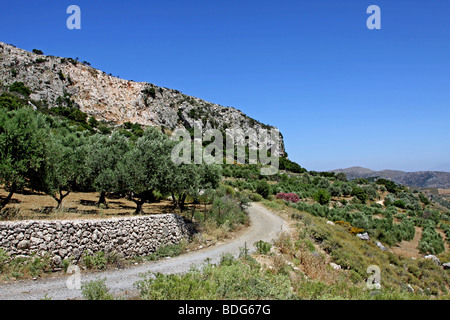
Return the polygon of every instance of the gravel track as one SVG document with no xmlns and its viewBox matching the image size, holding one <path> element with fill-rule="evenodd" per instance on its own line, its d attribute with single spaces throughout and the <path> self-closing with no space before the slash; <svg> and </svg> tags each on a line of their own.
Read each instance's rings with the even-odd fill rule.
<svg viewBox="0 0 450 320">
<path fill-rule="evenodd" d="M 81 273 L 81 283 L 101 278 L 106 278 L 106 284 L 112 293 L 120 295 L 137 295 L 138 293 L 134 286 L 135 282 L 141 279 L 139 274 L 150 272 L 158 272 L 166 274 L 170 274 L 186 272 L 193 266 L 201 266 L 207 258 L 213 263 L 218 262 L 223 254 L 230 253 L 237 257 L 241 248 L 246 246 L 251 252 L 254 248 L 253 243 L 260 240 L 269 242 L 275 239 L 281 231 L 287 231 L 288 227 L 285 221 L 277 215 L 257 203 L 253 203 L 249 208 L 250 226 L 236 238 L 222 244 L 191 252 L 172 258 L 164 259 L 154 262 L 147 262 L 123 269 L 91 273 Z M 46 297 L 55 300 L 78 299 L 82 298 L 81 290 L 73 289 L 68 289 L 66 282 L 71 275 L 58 276 L 35 280 L 21 281 L 0 285 L 0 300 L 37 300 Z"/>
</svg>

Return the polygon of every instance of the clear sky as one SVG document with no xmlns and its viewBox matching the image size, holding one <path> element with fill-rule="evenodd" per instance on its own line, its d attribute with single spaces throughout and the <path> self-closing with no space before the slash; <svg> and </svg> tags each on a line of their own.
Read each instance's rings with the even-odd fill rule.
<svg viewBox="0 0 450 320">
<path fill-rule="evenodd" d="M 28 50 L 39 49 L 50 55 L 77 58 L 90 62 L 92 66 L 125 79 L 150 82 L 226 106 L 235 107 L 261 122 L 277 126 L 284 135 L 286 148 L 290 158 L 310 170 L 328 170 L 358 165 L 373 169 L 428 170 L 450 171 L 450 0 L 342 0 L 338 1 L 312 0 L 273 1 L 259 0 L 207 0 L 201 1 L 179 0 L 106 1 L 94 0 L 15 0 L 2 2 L 0 13 L 0 41 Z M 370 30 L 366 27 L 367 7 L 374 4 L 381 8 L 381 30 Z M 68 30 L 66 8 L 73 3 L 81 8 L 81 30 Z"/>
</svg>

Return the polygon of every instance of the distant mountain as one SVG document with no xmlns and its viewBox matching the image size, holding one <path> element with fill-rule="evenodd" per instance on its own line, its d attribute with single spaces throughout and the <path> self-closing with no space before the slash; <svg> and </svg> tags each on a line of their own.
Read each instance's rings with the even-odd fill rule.
<svg viewBox="0 0 450 320">
<path fill-rule="evenodd" d="M 358 178 L 363 178 L 378 177 L 391 180 L 397 183 L 412 187 L 431 188 L 450 188 L 450 172 L 436 171 L 429 171 L 407 172 L 396 170 L 387 170 L 375 171 L 367 168 L 359 167 L 349 167 L 351 168 L 331 170 L 329 171 L 337 173 L 341 172 L 345 173 L 348 179 L 351 180 Z"/>
</svg>

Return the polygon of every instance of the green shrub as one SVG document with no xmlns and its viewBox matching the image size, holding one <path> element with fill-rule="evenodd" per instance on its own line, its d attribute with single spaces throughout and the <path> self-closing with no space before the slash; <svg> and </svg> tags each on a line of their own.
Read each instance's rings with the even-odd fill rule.
<svg viewBox="0 0 450 320">
<path fill-rule="evenodd" d="M 216 197 L 213 201 L 212 207 L 210 211 L 207 216 L 207 219 L 213 219 L 217 224 L 219 226 L 226 224 L 230 226 L 232 230 L 238 226 L 247 223 L 248 219 L 247 213 L 243 209 L 240 202 L 233 198 L 226 195 L 221 197 Z"/>
<path fill-rule="evenodd" d="M 237 260 L 226 258 L 223 263 L 217 266 L 210 264 L 206 264 L 201 271 L 195 268 L 184 274 L 178 274 L 164 275 L 160 273 L 154 274 L 150 274 L 143 280 L 137 282 L 136 285 L 140 292 L 140 298 L 148 300 L 213 300 L 232 299 L 230 300 L 243 299 L 257 300 L 266 299 L 291 299 L 294 297 L 290 287 L 289 276 L 281 274 L 274 274 L 264 271 L 259 264 L 255 261 L 250 262 L 244 258 Z"/>
<path fill-rule="evenodd" d="M 429 205 L 430 203 L 429 199 L 428 199 L 421 191 L 418 195 L 421 202 L 425 205 Z"/>
<path fill-rule="evenodd" d="M 6 279 L 14 278 L 18 279 L 25 278 L 33 278 L 41 276 L 45 272 L 49 271 L 51 266 L 50 259 L 50 255 L 40 256 L 33 255 L 32 257 L 11 256 L 3 250 L 0 249 L 0 272 L 1 278 Z"/>
<path fill-rule="evenodd" d="M 406 204 L 402 199 L 401 201 L 400 199 L 395 201 L 394 200 L 393 205 L 399 208 L 404 209 L 406 208 Z"/>
<path fill-rule="evenodd" d="M 258 181 L 256 187 L 256 192 L 262 196 L 263 198 L 267 198 L 270 193 L 270 187 L 267 181 L 263 179 Z"/>
<path fill-rule="evenodd" d="M 22 100 L 24 99 L 19 98 L 12 94 L 5 92 L 0 96 L 0 107 L 2 107 L 8 110 L 9 111 L 18 109 L 23 107 L 26 106 L 26 101 Z"/>
<path fill-rule="evenodd" d="M 334 183 L 333 185 L 331 185 L 328 189 L 329 192 L 332 197 L 340 197 L 342 195 L 342 191 L 340 187 L 335 185 Z"/>
<path fill-rule="evenodd" d="M 3 272 L 6 268 L 6 264 L 9 259 L 9 255 L 2 249 L 0 249 L 0 272 Z"/>
<path fill-rule="evenodd" d="M 149 87 L 147 88 L 143 90 L 142 89 L 142 93 L 143 93 L 148 96 L 153 98 L 153 100 L 156 96 L 156 91 L 154 87 Z"/>
<path fill-rule="evenodd" d="M 450 243 L 450 224 L 442 223 L 441 222 L 441 227 L 442 229 L 445 233 L 446 237 L 446 241 Z"/>
<path fill-rule="evenodd" d="M 280 157 L 279 160 L 280 170 L 285 170 L 296 173 L 302 173 L 306 172 L 306 169 L 303 168 L 298 164 L 284 157 Z"/>
<path fill-rule="evenodd" d="M 221 257 L 219 265 L 222 266 L 228 266 L 232 265 L 235 261 L 235 260 L 234 256 L 230 253 L 226 253 L 221 256 Z"/>
<path fill-rule="evenodd" d="M 103 125 L 99 125 L 98 128 L 98 129 L 100 132 L 100 133 L 108 135 L 111 134 L 111 130 L 107 127 Z"/>
<path fill-rule="evenodd" d="M 366 185 L 369 184 L 368 180 L 364 178 L 357 178 L 352 181 L 356 184 L 362 185 Z"/>
<path fill-rule="evenodd" d="M 378 194 L 376 189 L 377 188 L 372 185 L 366 185 L 362 187 L 362 188 L 367 195 L 370 200 L 375 200 L 378 196 Z"/>
<path fill-rule="evenodd" d="M 27 87 L 25 86 L 23 82 L 15 82 L 9 87 L 9 91 L 18 93 L 28 97 L 31 94 L 31 90 Z"/>
<path fill-rule="evenodd" d="M 42 51 L 38 49 L 33 49 L 32 52 L 39 55 L 43 55 L 43 51 Z"/>
<path fill-rule="evenodd" d="M 258 253 L 261 254 L 267 254 L 270 252 L 272 245 L 269 243 L 261 240 L 256 242 L 255 241 L 254 245 L 257 250 Z"/>
<path fill-rule="evenodd" d="M 107 287 L 105 283 L 106 282 L 106 278 L 102 279 L 98 279 L 83 283 L 81 287 L 82 292 L 82 296 L 87 300 L 113 300 L 113 296 L 109 293 L 109 289 Z"/>
<path fill-rule="evenodd" d="M 366 192 L 365 192 L 363 188 L 356 186 L 352 189 L 351 195 L 356 197 L 358 199 L 363 203 L 364 203 L 368 200 L 368 196 Z"/>
<path fill-rule="evenodd" d="M 177 244 L 172 244 L 159 247 L 154 253 L 149 256 L 148 257 L 149 260 L 157 260 L 161 258 L 170 257 L 174 257 L 179 255 L 183 253 L 185 249 L 185 242 L 181 242 Z"/>
<path fill-rule="evenodd" d="M 295 244 L 296 248 L 300 248 L 305 249 L 310 252 L 315 252 L 316 250 L 316 249 L 313 243 L 308 239 L 299 239 Z"/>
<path fill-rule="evenodd" d="M 233 196 L 235 195 L 235 191 L 233 187 L 229 186 L 227 186 L 226 185 L 225 190 L 226 195 Z"/>
<path fill-rule="evenodd" d="M 329 192 L 325 189 L 319 189 L 313 196 L 314 200 L 318 202 L 320 205 L 324 205 L 328 204 L 331 198 L 331 196 Z"/>
<path fill-rule="evenodd" d="M 61 81 L 65 81 L 65 77 L 61 70 L 59 70 L 58 75 L 58 76 Z"/>
<path fill-rule="evenodd" d="M 341 190 L 343 195 L 346 196 L 352 195 L 351 194 L 353 189 L 352 188 L 350 184 L 348 183 L 342 183 L 341 186 Z"/>
<path fill-rule="evenodd" d="M 122 135 L 123 135 L 128 138 L 130 138 L 134 135 L 131 132 L 125 129 L 119 129 L 118 132 Z"/>
<path fill-rule="evenodd" d="M 435 223 L 430 220 L 424 221 L 422 237 L 419 243 L 418 249 L 421 253 L 426 254 L 426 253 L 435 254 L 435 255 L 445 251 L 445 245 L 443 241 L 442 237 L 435 229 Z"/>
<path fill-rule="evenodd" d="M 87 269 L 93 269 L 102 270 L 106 268 L 107 264 L 107 258 L 104 252 L 100 251 L 99 251 L 92 255 L 83 255 L 83 262 L 84 264 Z"/>
<path fill-rule="evenodd" d="M 92 117 L 89 117 L 88 122 L 89 125 L 94 128 L 98 126 L 99 123 L 94 116 L 90 116 Z"/>
</svg>

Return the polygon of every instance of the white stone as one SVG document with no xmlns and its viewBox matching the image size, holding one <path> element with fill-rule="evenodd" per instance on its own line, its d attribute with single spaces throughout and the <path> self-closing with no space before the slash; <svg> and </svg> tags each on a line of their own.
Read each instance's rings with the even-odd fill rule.
<svg viewBox="0 0 450 320">
<path fill-rule="evenodd" d="M 360 233 L 356 235 L 356 236 L 362 240 L 370 240 L 370 238 L 367 232 L 366 232 L 362 234 Z"/>
<path fill-rule="evenodd" d="M 342 267 L 339 265 L 335 263 L 331 262 L 330 265 L 334 270 L 341 270 Z"/>
</svg>

